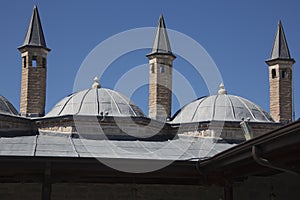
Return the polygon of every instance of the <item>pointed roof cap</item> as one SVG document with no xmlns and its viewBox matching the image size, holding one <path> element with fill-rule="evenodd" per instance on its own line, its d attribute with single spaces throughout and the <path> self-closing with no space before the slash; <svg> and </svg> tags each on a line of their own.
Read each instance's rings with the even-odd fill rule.
<svg viewBox="0 0 300 200">
<path fill-rule="evenodd" d="M 164 19 L 162 14 L 161 13 L 159 20 L 153 45 L 151 53 L 146 56 L 149 56 L 155 54 L 166 54 L 171 55 L 175 57 L 172 52 L 168 36 Z"/>
<path fill-rule="evenodd" d="M 25 46 L 40 47 L 44 48 L 50 51 L 47 47 L 44 35 L 38 10 L 37 6 L 35 5 L 33 9 L 32 15 L 30 21 L 27 32 L 26 31 L 25 39 L 23 45 L 18 49 L 25 47 Z"/>
<path fill-rule="evenodd" d="M 281 59 L 288 60 L 293 60 L 290 55 L 289 49 L 288 46 L 286 39 L 281 21 L 282 20 L 279 20 L 277 29 L 272 50 L 271 55 L 269 60 Z"/>
</svg>

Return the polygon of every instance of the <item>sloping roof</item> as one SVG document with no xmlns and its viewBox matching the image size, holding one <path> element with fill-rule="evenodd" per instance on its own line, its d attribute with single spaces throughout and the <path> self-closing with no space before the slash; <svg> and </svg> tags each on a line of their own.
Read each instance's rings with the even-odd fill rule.
<svg viewBox="0 0 300 200">
<path fill-rule="evenodd" d="M 227 149 L 236 145 L 235 143 L 219 142 L 211 138 L 196 138 L 184 136 L 180 136 L 176 139 L 164 141 L 143 141 L 137 140 L 133 141 L 119 140 L 96 140 L 79 138 L 67 136 L 54 135 L 50 133 L 43 133 L 39 135 L 29 136 L 5 137 L 0 137 L 0 156 L 27 156 L 32 157 L 36 156 L 59 157 L 86 157 L 109 158 L 139 159 L 160 160 L 189 160 L 210 157 Z"/>
<path fill-rule="evenodd" d="M 286 39 L 281 21 L 279 21 L 273 46 L 270 58 L 270 60 L 279 59 L 291 59 L 291 58 L 288 46 Z"/>
<path fill-rule="evenodd" d="M 162 14 L 159 19 L 159 20 L 158 24 L 154 41 L 151 53 L 148 55 L 157 54 L 166 54 L 173 55 L 172 52 L 168 36 L 165 23 L 163 16 Z"/>
<path fill-rule="evenodd" d="M 49 50 L 47 47 L 44 35 L 40 18 L 37 6 L 35 4 L 30 21 L 27 32 L 26 31 L 25 39 L 22 46 L 20 48 L 27 46 L 40 47 L 41 47 L 45 48 Z"/>
</svg>

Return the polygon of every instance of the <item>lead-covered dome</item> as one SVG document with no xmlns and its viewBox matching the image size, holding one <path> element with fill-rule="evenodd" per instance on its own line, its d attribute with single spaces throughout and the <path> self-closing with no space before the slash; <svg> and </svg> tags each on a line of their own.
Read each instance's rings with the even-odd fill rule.
<svg viewBox="0 0 300 200">
<path fill-rule="evenodd" d="M 200 98 L 186 105 L 181 109 L 177 112 L 173 118 L 172 123 L 186 123 L 193 122 L 216 121 L 235 121 L 250 120 L 250 122 L 274 122 L 270 115 L 266 112 L 260 107 L 254 103 L 244 98 L 237 96 L 232 95 L 228 95 L 225 89 L 223 84 L 221 84 L 220 89 L 218 95 L 214 95 Z"/>
<path fill-rule="evenodd" d="M 93 84 L 93 88 L 80 91 L 72 94 L 66 97 L 56 104 L 52 110 L 45 117 L 50 117 L 68 115 L 75 115 L 98 116 L 103 116 L 101 115 L 110 116 L 116 116 L 139 117 L 143 117 L 145 116 L 139 107 L 136 106 L 130 99 L 119 93 L 113 90 L 108 89 L 104 88 L 100 88 L 100 84 L 98 83 L 98 79 L 95 78 L 95 83 Z"/>
<path fill-rule="evenodd" d="M 18 113 L 16 109 L 14 107 L 5 97 L 1 96 L 0 97 L 0 114 L 14 115 L 18 115 Z"/>
</svg>

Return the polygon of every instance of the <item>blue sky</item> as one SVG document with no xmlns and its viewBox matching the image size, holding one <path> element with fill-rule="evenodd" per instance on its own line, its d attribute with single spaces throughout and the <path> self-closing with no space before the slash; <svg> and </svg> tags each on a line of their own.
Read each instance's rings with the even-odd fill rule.
<svg viewBox="0 0 300 200">
<path fill-rule="evenodd" d="M 16 48 L 22 44 L 34 4 L 38 6 L 48 47 L 52 49 L 48 57 L 47 102 L 46 111 L 50 110 L 59 100 L 72 92 L 76 73 L 89 52 L 102 41 L 116 34 L 133 28 L 150 27 L 156 26 L 159 15 L 163 13 L 168 28 L 184 33 L 195 40 L 204 47 L 213 59 L 222 75 L 228 93 L 244 97 L 254 102 L 269 112 L 269 97 L 268 68 L 264 61 L 269 57 L 275 35 L 278 19 L 282 20 L 291 54 L 296 61 L 294 68 L 294 75 L 296 114 L 297 119 L 300 114 L 300 79 L 299 75 L 300 69 L 298 62 L 300 62 L 300 25 L 298 19 L 300 19 L 300 4 L 298 0 L 286 0 L 242 1 L 238 0 L 218 1 L 214 0 L 210 1 L 163 1 L 159 0 L 149 1 L 134 0 L 122 1 L 111 0 L 107 1 L 90 0 L 86 1 L 69 1 L 53 0 L 49 1 L 29 0 L 12 0 L 1 2 L 0 11 L 0 22 L 1 28 L 0 47 L 0 94 L 9 99 L 18 110 L 19 104 L 21 73 L 21 56 Z M 149 50 L 140 50 L 121 57 L 114 62 L 101 81 L 103 87 L 113 88 L 119 77 L 133 66 L 145 64 L 149 61 L 145 56 Z M 190 81 L 198 97 L 207 95 L 208 91 L 202 79 L 195 74 L 187 62 L 179 58 L 174 61 L 174 68 L 179 71 Z M 147 87 L 141 87 L 132 97 L 135 103 L 147 113 Z M 180 106 L 174 101 L 173 114 Z M 149 38 L 149 42 L 152 42 L 153 38 Z"/>
</svg>

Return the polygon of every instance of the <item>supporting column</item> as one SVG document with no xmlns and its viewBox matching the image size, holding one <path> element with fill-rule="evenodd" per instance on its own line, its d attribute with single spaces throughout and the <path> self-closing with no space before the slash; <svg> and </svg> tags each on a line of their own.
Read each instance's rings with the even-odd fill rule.
<svg viewBox="0 0 300 200">
<path fill-rule="evenodd" d="M 51 200 L 51 165 L 48 161 L 46 164 L 44 175 L 44 179 L 42 185 L 42 195 L 41 200 Z"/>
<path fill-rule="evenodd" d="M 233 188 L 231 183 L 226 183 L 224 187 L 224 198 L 222 199 L 227 200 L 233 200 Z"/>
</svg>

